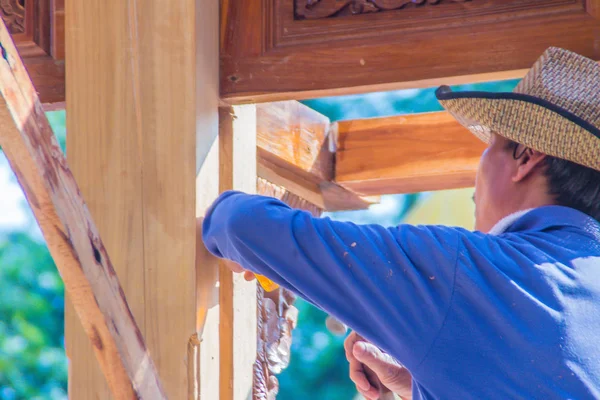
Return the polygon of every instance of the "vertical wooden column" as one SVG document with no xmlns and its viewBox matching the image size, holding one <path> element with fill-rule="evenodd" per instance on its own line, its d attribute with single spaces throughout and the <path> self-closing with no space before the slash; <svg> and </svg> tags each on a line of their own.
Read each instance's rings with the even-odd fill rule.
<svg viewBox="0 0 600 400">
<path fill-rule="evenodd" d="M 50 9 L 51 22 L 50 26 L 51 30 L 51 55 L 56 60 L 64 60 L 65 56 L 65 0 L 51 0 L 51 11 Z"/>
<path fill-rule="evenodd" d="M 219 0 L 196 0 L 196 68 L 197 72 L 196 93 L 196 122 L 197 130 L 196 153 L 196 166 L 198 174 L 196 184 L 197 202 L 196 207 L 198 232 L 196 254 L 196 333 L 190 340 L 189 346 L 190 354 L 193 359 L 189 369 L 190 381 L 189 399 L 219 400 L 219 262 L 207 252 L 201 241 L 201 223 L 206 211 L 219 194 L 219 77 Z"/>
<path fill-rule="evenodd" d="M 193 361 L 189 368 L 190 383 L 189 399 L 216 400 L 247 400 L 252 392 L 252 370 L 256 355 L 257 292 L 255 282 L 245 282 L 241 276 L 232 274 L 225 264 L 208 254 L 201 241 L 202 221 L 207 209 L 221 192 L 234 189 L 252 193 L 256 191 L 256 106 L 250 105 L 237 107 L 224 107 L 218 109 L 218 137 L 210 143 L 198 144 L 206 149 L 200 149 L 203 160 L 197 179 L 197 256 L 196 260 L 197 314 L 197 334 L 190 339 L 189 354 Z"/>
<path fill-rule="evenodd" d="M 257 282 L 246 282 L 241 274 L 232 274 L 223 261 L 221 263 L 220 274 L 220 385 L 220 400 L 246 400 L 252 397 L 253 379 L 253 368 L 257 351 Z M 219 108 L 220 178 L 219 188 L 223 191 L 235 189 L 250 193 L 256 193 L 256 105 L 248 105 L 231 108 Z"/>
<path fill-rule="evenodd" d="M 202 226 L 203 218 L 208 208 L 217 197 L 219 190 L 219 142 L 216 136 L 204 160 L 196 183 L 197 197 L 197 240 L 196 277 L 197 299 L 196 303 L 197 317 L 196 335 L 192 337 L 189 344 L 190 356 L 194 358 L 190 367 L 191 382 L 189 400 L 201 400 L 219 399 L 219 270 L 219 261 L 208 252 L 202 242 Z M 218 107 L 214 108 L 218 124 Z M 215 135 L 219 134 L 217 127 Z"/>
<path fill-rule="evenodd" d="M 113 262 L 130 306 L 158 369 L 169 399 L 185 399 L 188 395 L 188 341 L 196 329 L 195 298 L 195 246 L 196 98 L 196 53 L 195 28 L 196 0 L 132 0 L 128 1 L 68 0 L 66 4 L 67 124 L 67 154 L 68 160 Z M 91 347 L 68 300 L 66 310 L 66 346 L 69 359 L 69 398 L 77 400 L 111 398 L 93 355 Z"/>
</svg>

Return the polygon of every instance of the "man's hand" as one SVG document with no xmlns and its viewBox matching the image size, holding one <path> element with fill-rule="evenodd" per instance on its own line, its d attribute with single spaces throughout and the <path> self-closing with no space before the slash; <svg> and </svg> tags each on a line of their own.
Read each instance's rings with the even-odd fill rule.
<svg viewBox="0 0 600 400">
<path fill-rule="evenodd" d="M 367 342 L 353 331 L 345 340 L 345 348 L 346 356 L 350 364 L 350 378 L 355 384 L 358 391 L 369 400 L 375 400 L 379 399 L 380 393 L 380 388 L 386 388 L 400 396 L 402 399 L 409 400 L 412 398 L 412 378 L 408 370 L 395 361 L 391 356 L 381 351 L 375 346 Z"/>
<path fill-rule="evenodd" d="M 228 261 L 227 260 L 226 265 L 235 273 L 243 273 L 243 276 L 246 281 L 251 281 L 255 279 L 256 279 L 256 277 L 254 273 L 250 271 L 244 269 L 236 263 Z"/>
<path fill-rule="evenodd" d="M 252 281 L 256 278 L 254 273 L 250 271 L 244 269 L 238 264 L 234 262 L 230 261 L 225 261 L 225 264 L 232 272 L 237 273 L 243 273 L 244 279 L 248 281 Z"/>
</svg>

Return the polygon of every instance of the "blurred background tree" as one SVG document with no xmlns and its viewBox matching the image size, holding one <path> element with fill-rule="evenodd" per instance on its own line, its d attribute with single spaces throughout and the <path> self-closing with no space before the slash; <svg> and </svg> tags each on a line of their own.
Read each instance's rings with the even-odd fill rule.
<svg viewBox="0 0 600 400">
<path fill-rule="evenodd" d="M 67 398 L 67 361 L 64 348 L 64 286 L 31 212 L 5 157 L 2 153 L 0 159 L 0 242 L 0 400 L 36 400 L 49 399 L 58 400 Z M 65 112 L 48 113 L 49 119 L 63 149 L 65 145 Z"/>
<path fill-rule="evenodd" d="M 3 399 L 66 399 L 66 388 L 67 366 L 64 349 L 64 290 L 63 285 L 45 245 L 41 242 L 32 238 L 26 231 L 7 233 L 0 241 L 0 394 Z"/>
<path fill-rule="evenodd" d="M 64 290 L 62 282 L 37 226 L 4 155 L 0 155 L 0 400 L 62 400 L 67 398 L 67 359 L 64 352 Z M 357 394 L 347 375 L 347 364 L 343 350 L 343 338 L 334 336 L 326 330 L 325 321 L 327 314 L 303 301 L 298 299 L 299 323 L 294 335 L 291 366 L 280 376 L 280 399 L 289 400 L 323 399 L 332 400 L 350 400 Z M 351 220 L 357 223 L 377 223 L 388 226 L 396 225 L 405 220 L 411 223 L 443 223 L 455 225 L 472 217 L 470 194 L 463 190 L 430 194 L 415 194 L 383 197 L 381 203 L 373 206 L 368 210 L 329 214 L 332 219 Z M 334 120 L 376 117 L 441 110 L 432 88 L 309 100 L 304 103 Z M 461 86 L 460 90 L 512 91 L 517 80 Z M 65 112 L 50 112 L 48 117 L 64 151 L 65 141 Z"/>
</svg>

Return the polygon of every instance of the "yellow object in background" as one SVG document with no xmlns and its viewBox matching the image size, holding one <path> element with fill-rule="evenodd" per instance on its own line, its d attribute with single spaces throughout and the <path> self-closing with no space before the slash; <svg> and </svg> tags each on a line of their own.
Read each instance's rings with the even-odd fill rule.
<svg viewBox="0 0 600 400">
<path fill-rule="evenodd" d="M 466 188 L 464 189 L 446 190 L 433 192 L 426 194 L 413 209 L 409 211 L 402 223 L 417 225 L 443 225 L 455 227 L 461 227 L 470 230 L 474 230 L 475 220 L 475 208 L 473 200 L 474 188 Z"/>
<path fill-rule="evenodd" d="M 279 288 L 279 285 L 273 282 L 269 279 L 261 275 L 256 275 L 256 278 L 265 291 L 270 292 L 271 292 Z"/>
</svg>

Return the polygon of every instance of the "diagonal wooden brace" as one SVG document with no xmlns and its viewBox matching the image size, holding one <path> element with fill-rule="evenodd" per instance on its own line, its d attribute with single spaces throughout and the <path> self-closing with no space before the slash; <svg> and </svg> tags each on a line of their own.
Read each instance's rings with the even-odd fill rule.
<svg viewBox="0 0 600 400">
<path fill-rule="evenodd" d="M 95 353 L 115 399 L 166 399 L 157 371 L 147 349 L 142 335 L 130 310 L 123 291 L 97 230 L 63 154 L 54 136 L 32 83 L 19 56 L 5 24 L 0 19 L 0 144 L 10 163 L 33 211 L 84 328 L 93 345 Z"/>
</svg>

